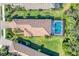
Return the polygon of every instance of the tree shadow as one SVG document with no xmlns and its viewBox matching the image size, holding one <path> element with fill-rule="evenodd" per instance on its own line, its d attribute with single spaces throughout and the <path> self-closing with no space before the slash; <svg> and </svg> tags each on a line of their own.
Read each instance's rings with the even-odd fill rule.
<svg viewBox="0 0 79 59">
<path fill-rule="evenodd" d="M 38 51 L 40 50 L 40 52 L 44 53 L 50 56 L 59 56 L 59 53 L 52 51 L 44 47 L 44 44 L 40 45 L 38 45 L 34 43 L 29 40 L 24 39 L 20 37 L 19 37 L 16 39 L 18 42 L 19 43 L 29 47 Z"/>
</svg>

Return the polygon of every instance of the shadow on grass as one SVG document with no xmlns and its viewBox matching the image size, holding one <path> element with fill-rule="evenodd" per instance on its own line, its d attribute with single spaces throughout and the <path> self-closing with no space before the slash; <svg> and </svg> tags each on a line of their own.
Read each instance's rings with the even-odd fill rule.
<svg viewBox="0 0 79 59">
<path fill-rule="evenodd" d="M 29 47 L 36 50 L 46 54 L 52 56 L 59 56 L 59 53 L 52 51 L 46 48 L 45 48 L 43 44 L 42 45 L 38 45 L 34 43 L 29 40 L 24 39 L 20 37 L 16 39 L 18 42 L 19 43 Z"/>
</svg>

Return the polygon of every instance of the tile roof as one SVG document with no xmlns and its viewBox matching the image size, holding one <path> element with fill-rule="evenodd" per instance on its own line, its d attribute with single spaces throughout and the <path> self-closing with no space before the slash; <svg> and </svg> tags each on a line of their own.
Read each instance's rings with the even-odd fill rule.
<svg viewBox="0 0 79 59">
<path fill-rule="evenodd" d="M 22 29 L 25 28 L 32 33 L 37 33 L 33 36 L 37 35 L 35 36 L 42 36 L 43 32 L 45 36 L 45 34 L 48 35 L 51 34 L 51 19 L 14 19 L 15 24 L 20 28 Z M 48 33 L 49 34 L 47 34 L 47 33 Z"/>
</svg>

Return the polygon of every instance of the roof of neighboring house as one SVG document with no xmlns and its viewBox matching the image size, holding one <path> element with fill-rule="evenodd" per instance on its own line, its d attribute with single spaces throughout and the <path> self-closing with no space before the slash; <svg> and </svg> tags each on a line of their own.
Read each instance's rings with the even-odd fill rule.
<svg viewBox="0 0 79 59">
<path fill-rule="evenodd" d="M 30 48 L 30 47 L 25 46 L 21 44 L 14 42 L 13 43 L 13 44 L 15 51 L 19 52 L 24 55 L 35 56 L 48 56 L 46 54 L 42 53 Z"/>
<path fill-rule="evenodd" d="M 51 32 L 51 19 L 14 19 L 14 21 L 15 25 L 22 29 L 25 28 L 27 30 L 28 30 L 33 34 L 35 35 L 33 36 L 42 36 L 44 34 L 48 34 L 48 36 Z"/>
<path fill-rule="evenodd" d="M 14 6 L 18 6 L 23 7 L 27 9 L 44 9 L 57 8 L 58 7 L 59 9 L 60 4 L 58 3 L 25 3 L 21 4 L 13 4 Z"/>
</svg>

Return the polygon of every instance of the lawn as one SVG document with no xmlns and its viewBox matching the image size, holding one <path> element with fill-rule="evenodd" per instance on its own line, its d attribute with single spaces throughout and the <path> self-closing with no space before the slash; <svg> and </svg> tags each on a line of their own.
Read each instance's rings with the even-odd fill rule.
<svg viewBox="0 0 79 59">
<path fill-rule="evenodd" d="M 27 18 L 27 16 L 32 16 L 36 18 L 39 16 L 37 15 L 45 16 L 43 17 L 51 16 L 55 18 L 59 18 L 62 19 L 63 18 L 62 14 L 63 16 L 63 10 L 62 12 L 63 9 L 56 10 L 52 9 L 43 10 L 39 11 L 41 10 L 30 10 L 32 11 L 28 10 L 16 10 L 18 9 L 15 10 L 11 13 L 5 12 L 7 13 L 5 14 L 6 16 L 9 15 L 11 15 L 5 19 L 13 18 L 12 17 L 17 15 L 17 16 L 25 18 Z M 12 10 L 8 11 L 10 12 Z"/>
<path fill-rule="evenodd" d="M 22 37 L 23 39 L 31 41 L 31 42 L 36 44 L 40 46 L 43 45 L 44 45 L 44 47 L 52 51 L 59 53 L 59 55 L 64 55 L 64 52 L 62 47 L 62 43 L 64 39 L 64 37 L 62 36 L 52 36 L 48 37 L 44 36 L 38 37 L 24 37 L 23 35 L 15 34 L 15 35 L 11 33 L 14 33 L 10 31 L 12 30 L 6 29 L 6 35 L 9 40 L 12 40 L 12 38 L 15 38 L 14 40 L 17 40 L 15 39 L 19 37 Z"/>
<path fill-rule="evenodd" d="M 11 18 L 14 19 L 12 17 L 17 15 L 18 17 L 27 18 L 27 16 L 34 16 L 36 19 L 38 15 L 44 16 L 47 17 L 48 15 L 54 17 L 54 18 L 63 19 L 64 18 L 64 14 L 65 10 L 69 9 L 71 4 L 63 4 L 64 7 L 57 10 L 53 9 L 41 10 L 27 10 L 23 9 L 19 8 L 21 9 L 17 8 L 13 8 L 6 6 L 8 5 L 4 6 L 7 7 L 5 8 L 9 10 L 7 11 L 6 11 L 5 15 L 8 17 L 5 18 L 7 19 Z M 10 15 L 8 16 L 6 15 Z M 66 8 L 65 9 L 65 7 L 66 7 Z"/>
<path fill-rule="evenodd" d="M 62 44 L 64 37 L 60 36 L 55 36 L 47 37 L 43 36 L 45 37 L 24 37 L 24 39 L 29 40 L 34 43 L 38 45 L 44 45 L 44 47 L 52 51 L 59 53 L 59 55 L 64 55 L 63 49 L 62 48 Z"/>
</svg>

